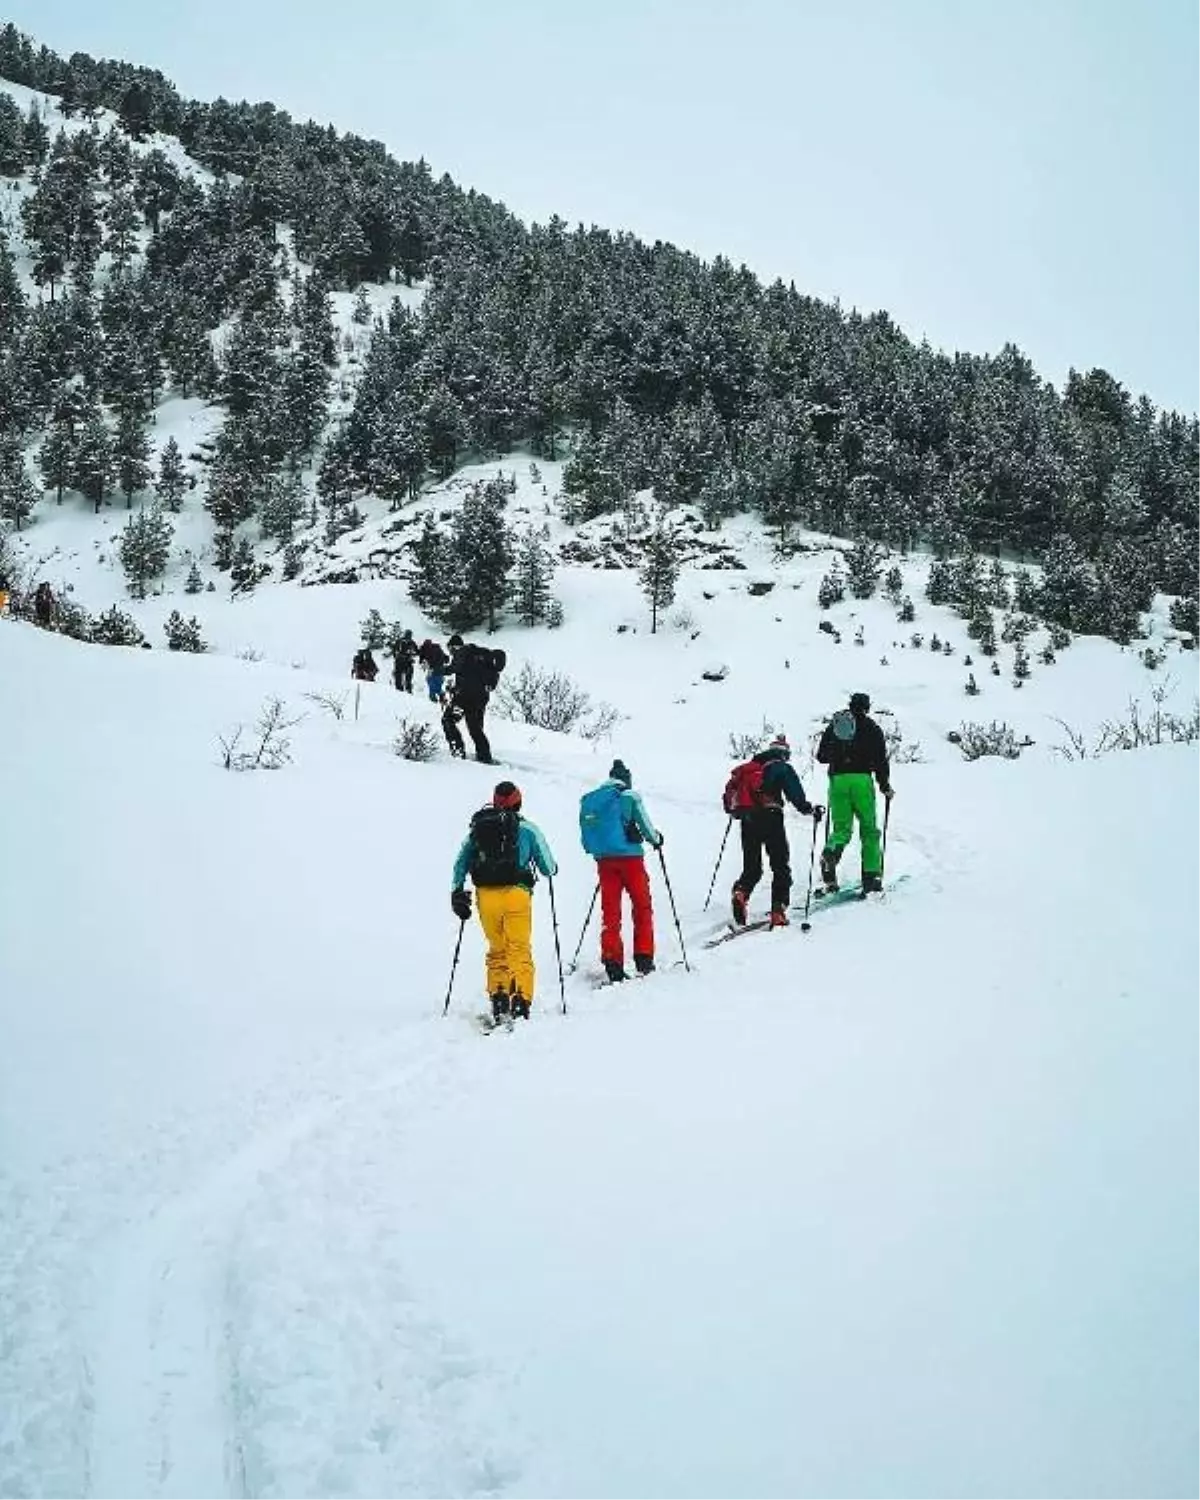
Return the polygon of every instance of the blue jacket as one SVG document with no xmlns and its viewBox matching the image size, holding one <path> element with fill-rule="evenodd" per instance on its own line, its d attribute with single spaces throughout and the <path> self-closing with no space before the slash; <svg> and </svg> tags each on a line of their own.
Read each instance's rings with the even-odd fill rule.
<svg viewBox="0 0 1200 1500">
<path fill-rule="evenodd" d="M 599 858 L 642 856 L 644 852 L 644 844 L 649 843 L 651 847 L 657 847 L 661 838 L 649 817 L 640 794 L 625 785 L 614 777 L 601 782 L 601 787 L 610 787 L 620 792 L 619 812 L 623 833 L 610 847 L 606 846 L 593 856 Z M 630 836 L 630 829 L 640 836 Z"/>
<path fill-rule="evenodd" d="M 540 870 L 543 875 L 553 878 L 558 872 L 558 867 L 543 835 L 537 826 L 521 816 L 517 842 L 517 862 L 520 867 L 530 871 L 530 882 L 532 886 L 535 870 Z M 452 880 L 452 891 L 462 888 L 469 873 L 475 852 L 472 838 L 469 832 L 461 846 L 454 865 Z"/>
<path fill-rule="evenodd" d="M 765 763 L 762 784 L 762 806 L 769 808 L 781 808 L 785 799 L 802 813 L 807 814 L 811 808 L 798 775 L 783 751 L 768 750 L 756 757 Z"/>
</svg>

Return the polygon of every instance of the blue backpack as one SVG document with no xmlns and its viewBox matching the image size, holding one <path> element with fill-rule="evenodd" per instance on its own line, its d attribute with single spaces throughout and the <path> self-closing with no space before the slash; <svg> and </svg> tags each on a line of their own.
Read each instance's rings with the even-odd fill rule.
<svg viewBox="0 0 1200 1500">
<path fill-rule="evenodd" d="M 580 803 L 580 829 L 583 848 L 590 856 L 599 857 L 616 852 L 629 841 L 621 811 L 622 788 L 605 784 L 584 795 Z"/>
</svg>

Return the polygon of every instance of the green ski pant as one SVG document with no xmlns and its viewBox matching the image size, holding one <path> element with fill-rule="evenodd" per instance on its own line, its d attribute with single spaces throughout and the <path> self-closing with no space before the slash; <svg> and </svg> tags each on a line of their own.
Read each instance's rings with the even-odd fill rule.
<svg viewBox="0 0 1200 1500">
<path fill-rule="evenodd" d="M 862 870 L 864 874 L 882 874 L 882 862 L 880 833 L 876 815 L 875 779 L 868 773 L 840 773 L 831 777 L 829 783 L 829 830 L 825 849 L 839 853 L 851 842 L 854 818 L 858 819 L 860 833 Z"/>
</svg>

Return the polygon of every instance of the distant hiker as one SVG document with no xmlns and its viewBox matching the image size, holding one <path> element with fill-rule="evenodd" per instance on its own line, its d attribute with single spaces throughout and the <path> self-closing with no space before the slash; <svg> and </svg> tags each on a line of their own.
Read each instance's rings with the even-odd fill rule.
<svg viewBox="0 0 1200 1500">
<path fill-rule="evenodd" d="M 787 910 L 791 892 L 790 852 L 784 817 L 784 800 L 790 802 L 798 811 L 819 821 L 825 809 L 809 803 L 799 778 L 790 764 L 791 747 L 784 734 L 777 735 L 768 747 L 734 769 L 726 785 L 723 802 L 726 812 L 739 821 L 743 856 L 743 869 L 731 891 L 733 919 L 742 926 L 747 922 L 748 899 L 762 876 L 764 848 L 770 862 L 772 876 L 770 923 L 772 927 L 788 925 Z"/>
<path fill-rule="evenodd" d="M 417 652 L 417 659 L 425 670 L 428 695 L 431 702 L 440 703 L 444 702 L 443 693 L 445 675 L 450 659 L 445 650 L 436 642 L 427 638 L 421 645 Z"/>
<path fill-rule="evenodd" d="M 532 889 L 539 871 L 550 879 L 558 872 L 556 863 L 540 829 L 521 816 L 522 794 L 516 784 L 506 780 L 496 784 L 491 804 L 475 813 L 453 867 L 451 907 L 463 923 L 471 914 L 471 896 L 463 887 L 468 874 L 475 887 L 480 922 L 487 940 L 486 981 L 495 1021 L 509 1015 L 528 1018 L 535 991 L 535 969 L 532 951 Z"/>
<path fill-rule="evenodd" d="M 378 666 L 369 647 L 362 647 L 355 655 L 352 662 L 351 678 L 359 681 L 374 682 L 378 673 Z"/>
<path fill-rule="evenodd" d="M 53 622 L 54 606 L 54 597 L 48 582 L 43 581 L 37 587 L 34 597 L 34 612 L 36 624 L 43 628 L 50 628 Z"/>
<path fill-rule="evenodd" d="M 397 690 L 413 693 L 414 666 L 418 649 L 410 630 L 404 630 L 393 648 L 393 671 L 394 683 Z"/>
<path fill-rule="evenodd" d="M 632 790 L 632 773 L 619 758 L 611 765 L 607 780 L 581 799 L 579 816 L 582 848 L 596 859 L 601 902 L 601 958 L 607 976 L 613 983 L 626 980 L 622 931 L 622 892 L 629 894 L 632 909 L 634 964 L 639 975 L 653 972 L 655 949 L 652 902 L 643 849 L 645 842 L 657 850 L 664 840 L 651 821 L 639 794 Z"/>
<path fill-rule="evenodd" d="M 498 684 L 500 674 L 507 662 L 503 650 L 493 650 L 463 640 L 460 635 L 450 637 L 448 645 L 453 654 L 447 674 L 454 678 L 450 701 L 451 709 L 460 710 L 473 744 L 477 761 L 494 765 L 490 744 L 484 728 L 484 716 L 491 692 Z M 461 740 L 455 725 L 454 733 Z M 442 724 L 446 727 L 446 715 Z M 447 739 L 451 732 L 447 727 Z"/>
<path fill-rule="evenodd" d="M 852 837 L 854 819 L 858 820 L 861 845 L 862 888 L 865 893 L 882 889 L 882 855 L 873 776 L 886 800 L 893 796 L 886 742 L 879 724 L 869 717 L 870 697 L 858 691 L 851 696 L 848 709 L 838 711 L 824 731 L 817 752 L 817 761 L 828 766 L 830 820 L 826 843 L 821 858 L 821 875 L 827 889 L 838 889 L 837 868 L 842 854 Z"/>
</svg>

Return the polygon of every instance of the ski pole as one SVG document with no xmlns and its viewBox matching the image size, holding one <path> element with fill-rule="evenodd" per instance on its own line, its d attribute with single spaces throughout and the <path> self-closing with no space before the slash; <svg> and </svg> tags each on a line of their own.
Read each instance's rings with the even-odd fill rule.
<svg viewBox="0 0 1200 1500">
<path fill-rule="evenodd" d="M 811 923 L 809 917 L 811 906 L 813 886 L 813 876 L 818 832 L 822 821 L 822 817 L 813 818 L 813 831 L 810 852 L 810 860 L 808 878 L 808 886 L 803 919 L 800 924 L 800 931 L 805 932 L 811 931 Z"/>
<path fill-rule="evenodd" d="M 685 971 L 690 972 L 690 965 L 688 961 L 684 940 L 663 851 L 660 844 L 658 852 L 674 920 L 680 945 Z"/>
<path fill-rule="evenodd" d="M 562 1014 L 567 1015 L 567 1004 L 565 996 L 565 982 L 561 954 L 557 919 L 553 877 L 548 877 L 553 929 L 559 980 Z"/>
<path fill-rule="evenodd" d="M 599 883 L 595 887 L 577 946 L 572 959 L 568 967 L 567 972 L 572 974 L 576 971 L 581 950 L 595 907 L 600 888 Z"/>
<path fill-rule="evenodd" d="M 707 911 L 712 898 L 718 873 L 723 857 L 733 820 L 733 816 L 730 814 L 721 844 L 717 862 L 715 866 L 703 910 Z"/>
<path fill-rule="evenodd" d="M 891 797 L 885 797 L 885 812 L 882 833 L 880 863 L 880 883 L 882 884 L 885 866 L 888 825 L 890 817 Z"/>
<path fill-rule="evenodd" d="M 444 1017 L 448 1012 L 454 979 L 459 959 L 462 941 L 467 919 L 463 918 L 460 921 L 460 929 L 455 947 L 443 1012 Z"/>
</svg>

